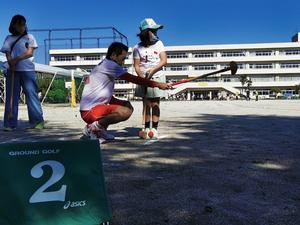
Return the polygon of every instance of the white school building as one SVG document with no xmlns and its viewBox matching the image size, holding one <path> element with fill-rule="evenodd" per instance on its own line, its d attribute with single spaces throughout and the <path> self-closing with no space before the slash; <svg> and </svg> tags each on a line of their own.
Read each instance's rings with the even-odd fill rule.
<svg viewBox="0 0 300 225">
<path fill-rule="evenodd" d="M 257 91 L 260 98 L 269 98 L 274 96 L 274 90 L 280 90 L 282 95 L 287 97 L 297 95 L 297 87 L 300 83 L 300 32 L 292 37 L 291 42 L 273 43 L 228 44 L 206 45 L 194 45 L 166 46 L 168 59 L 168 63 L 164 68 L 167 81 L 177 81 L 185 78 L 197 76 L 221 69 L 227 66 L 231 61 L 235 61 L 238 65 L 238 70 L 236 75 L 231 75 L 230 72 L 226 72 L 205 78 L 205 79 L 183 84 L 174 90 L 170 92 L 169 98 L 179 97 L 186 100 L 196 99 L 214 99 L 226 96 L 234 96 L 240 93 L 246 93 L 246 89 L 250 90 L 250 96 L 254 96 Z M 107 50 L 106 48 L 82 48 L 80 49 L 52 49 L 49 51 L 50 57 L 50 65 L 67 69 L 81 69 L 89 71 L 104 58 Z M 135 85 L 124 81 L 116 81 L 116 96 L 132 99 L 134 91 Z M 132 64 L 132 50 L 130 47 L 128 57 L 125 62 L 125 66 L 129 72 L 135 74 Z M 243 76 L 244 82 L 241 81 Z"/>
</svg>

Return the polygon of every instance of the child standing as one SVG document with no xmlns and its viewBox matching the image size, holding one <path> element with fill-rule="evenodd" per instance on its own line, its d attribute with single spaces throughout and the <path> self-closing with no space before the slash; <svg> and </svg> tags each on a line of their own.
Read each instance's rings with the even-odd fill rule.
<svg viewBox="0 0 300 225">
<path fill-rule="evenodd" d="M 17 127 L 18 111 L 18 106 L 20 95 L 21 86 L 25 94 L 28 112 L 29 122 L 32 128 L 40 129 L 44 129 L 44 122 L 42 109 L 40 101 L 38 97 L 38 91 L 35 68 L 33 61 L 33 52 L 38 47 L 35 39 L 33 35 L 27 33 L 26 18 L 21 15 L 15 15 L 12 19 L 9 28 L 10 35 L 7 36 L 0 51 L 6 54 L 7 61 L 9 65 L 6 77 L 6 96 L 4 118 L 4 131 L 11 131 Z"/>
<path fill-rule="evenodd" d="M 158 30 L 163 28 L 163 26 L 158 24 L 151 18 L 147 18 L 141 21 L 140 28 L 140 32 L 138 35 L 140 39 L 140 43 L 135 46 L 133 50 L 134 67 L 137 74 L 140 77 L 160 82 L 166 82 L 166 79 L 163 73 L 162 69 L 167 63 L 167 57 L 164 46 L 161 40 L 158 39 L 157 32 Z M 146 133 L 152 132 L 153 138 L 158 138 L 158 125 L 160 117 L 160 99 L 165 97 L 165 91 L 156 88 L 137 86 L 136 90 L 135 95 L 143 98 L 143 117 L 144 129 Z"/>
</svg>

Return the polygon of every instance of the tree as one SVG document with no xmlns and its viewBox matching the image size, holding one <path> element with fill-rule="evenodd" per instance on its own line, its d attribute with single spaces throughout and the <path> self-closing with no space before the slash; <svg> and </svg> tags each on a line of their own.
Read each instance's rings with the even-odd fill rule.
<svg viewBox="0 0 300 225">
<path fill-rule="evenodd" d="M 62 78 L 55 78 L 47 95 L 45 101 L 51 103 L 64 103 L 68 102 L 68 91 L 65 87 L 65 80 Z M 51 82 L 53 77 L 48 75 L 39 75 L 37 81 L 39 89 L 42 93 L 42 96 L 45 96 L 47 90 Z"/>
<path fill-rule="evenodd" d="M 50 90 L 48 94 L 46 99 L 47 99 L 48 102 L 53 103 L 65 103 L 67 98 L 67 96 L 64 90 L 58 89 L 54 90 Z"/>
<path fill-rule="evenodd" d="M 246 84 L 247 80 L 247 76 L 245 75 L 241 75 L 239 80 L 240 80 L 242 87 L 241 91 L 243 94 L 244 86 Z"/>
<path fill-rule="evenodd" d="M 66 103 L 68 100 L 68 91 L 65 87 L 65 80 L 61 78 L 58 78 L 53 81 L 52 86 L 48 94 L 47 98 L 50 102 L 55 103 Z"/>
<path fill-rule="evenodd" d="M 252 81 L 249 77 L 249 80 L 247 77 L 246 84 L 247 82 L 247 87 L 246 92 L 247 100 L 250 100 L 250 88 L 252 85 Z"/>
<path fill-rule="evenodd" d="M 56 77 L 52 84 L 50 89 L 46 97 L 45 102 L 54 103 L 65 103 L 69 102 L 69 100 L 70 90 L 66 89 L 65 86 L 66 78 Z M 37 82 L 39 89 L 40 92 L 41 90 L 42 96 L 45 96 L 47 90 L 53 78 L 53 76 L 48 74 L 43 74 L 39 73 L 38 76 Z M 81 85 L 81 78 L 75 78 L 76 88 L 76 92 L 77 101 L 80 101 L 80 98 L 83 90 L 84 84 L 83 82 Z"/>
<path fill-rule="evenodd" d="M 276 94 L 281 93 L 281 89 L 277 87 L 272 87 L 270 91 L 271 91 L 271 92 Z"/>
<path fill-rule="evenodd" d="M 249 79 L 246 80 L 247 86 L 248 91 L 252 85 L 252 81 L 250 77 Z"/>
</svg>

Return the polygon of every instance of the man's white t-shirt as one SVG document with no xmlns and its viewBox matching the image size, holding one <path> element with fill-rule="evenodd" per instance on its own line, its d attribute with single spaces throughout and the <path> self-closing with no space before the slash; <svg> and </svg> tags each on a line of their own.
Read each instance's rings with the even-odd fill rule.
<svg viewBox="0 0 300 225">
<path fill-rule="evenodd" d="M 24 36 L 19 40 L 18 41 L 13 48 L 12 53 L 11 51 L 12 44 L 17 40 L 19 36 L 8 35 L 5 40 L 3 45 L 0 51 L 4 53 L 6 53 L 11 52 L 11 55 L 13 59 L 17 57 L 18 56 L 22 55 L 27 51 L 28 47 L 31 47 L 35 49 L 38 47 L 36 40 L 33 35 L 29 34 L 28 34 Z M 16 64 L 15 69 L 17 71 L 33 71 L 35 70 L 34 63 L 33 64 L 34 57 L 31 57 L 20 61 Z"/>
<path fill-rule="evenodd" d="M 123 67 L 116 63 L 114 60 L 104 59 L 101 63 L 94 68 L 89 76 L 86 80 L 80 104 L 80 110 L 83 111 L 90 110 L 95 106 L 101 104 L 105 104 L 109 103 L 113 95 L 114 89 L 115 79 L 118 78 L 126 72 Z"/>
<path fill-rule="evenodd" d="M 133 58 L 135 59 L 139 59 L 140 61 L 140 67 L 141 71 L 145 74 L 147 70 L 159 64 L 160 60 L 160 53 L 165 51 L 164 45 L 163 45 L 162 41 L 158 40 L 154 45 L 151 45 L 147 47 L 145 47 L 140 44 L 136 45 L 133 50 Z M 154 74 L 153 77 L 154 78 L 160 77 L 163 73 L 162 74 L 162 70 Z"/>
</svg>

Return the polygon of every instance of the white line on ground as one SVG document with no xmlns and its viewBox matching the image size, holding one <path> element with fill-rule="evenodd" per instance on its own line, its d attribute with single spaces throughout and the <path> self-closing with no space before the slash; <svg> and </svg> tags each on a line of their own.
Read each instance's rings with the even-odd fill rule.
<svg viewBox="0 0 300 225">
<path fill-rule="evenodd" d="M 168 137 L 168 135 L 162 135 L 164 136 L 159 136 L 159 138 L 157 139 L 151 139 L 144 142 L 143 145 L 149 145 L 158 141 L 164 138 Z"/>
</svg>

